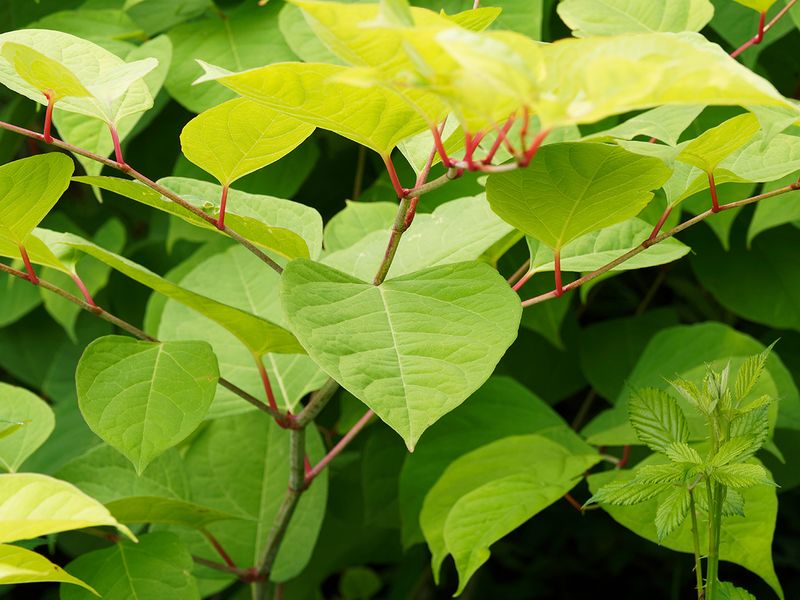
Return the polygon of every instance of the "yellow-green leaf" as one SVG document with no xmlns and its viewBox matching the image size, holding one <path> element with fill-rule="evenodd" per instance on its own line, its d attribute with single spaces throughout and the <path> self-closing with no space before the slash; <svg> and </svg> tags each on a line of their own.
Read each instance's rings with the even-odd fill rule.
<svg viewBox="0 0 800 600">
<path fill-rule="evenodd" d="M 53 582 L 69 583 L 81 586 L 96 594 L 95 590 L 79 579 L 71 575 L 59 566 L 51 562 L 43 556 L 35 552 L 14 545 L 0 544 L 0 585 L 4 585 L 28 583 Z"/>
<path fill-rule="evenodd" d="M 761 13 L 765 13 L 767 11 L 775 4 L 776 0 L 734 0 L 738 3 Z"/>
<path fill-rule="evenodd" d="M 73 96 L 77 97 L 90 96 L 91 94 L 71 71 L 57 61 L 50 58 L 30 47 L 12 42 L 8 42 L 2 45 L 2 56 L 11 63 L 15 71 L 28 83 L 41 92 L 49 94 L 52 100 L 56 101 L 66 96 Z"/>
<path fill-rule="evenodd" d="M 224 187 L 244 176 L 278 160 L 290 152 L 306 139 L 314 130 L 314 126 L 247 99 L 241 98 L 229 101 L 202 113 L 190 121 L 184 128 L 180 137 L 183 154 L 192 162 L 218 179 Z"/>
<path fill-rule="evenodd" d="M 750 112 L 729 119 L 716 127 L 709 129 L 686 145 L 678 156 L 677 160 L 693 165 L 709 173 L 713 172 L 722 161 L 734 152 L 746 144 L 758 133 L 760 126 L 757 118 Z"/>
</svg>

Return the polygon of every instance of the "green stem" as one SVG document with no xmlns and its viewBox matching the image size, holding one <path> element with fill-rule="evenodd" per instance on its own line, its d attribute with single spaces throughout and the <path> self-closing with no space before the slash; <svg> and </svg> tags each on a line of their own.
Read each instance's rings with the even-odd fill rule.
<svg viewBox="0 0 800 600">
<path fill-rule="evenodd" d="M 259 579 L 253 583 L 252 592 L 252 600 L 267 600 L 271 597 L 272 587 L 269 581 L 269 574 L 275 560 L 282 541 L 305 486 L 305 469 L 304 465 L 305 449 L 305 428 L 290 430 L 289 484 L 283 501 L 274 520 L 268 535 L 264 552 L 258 565 L 257 575 Z"/>
<path fill-rule="evenodd" d="M 695 567 L 697 598 L 699 600 L 704 600 L 704 588 L 702 567 L 698 524 L 696 507 L 693 490 L 690 488 L 690 510 L 694 551 Z"/>
</svg>

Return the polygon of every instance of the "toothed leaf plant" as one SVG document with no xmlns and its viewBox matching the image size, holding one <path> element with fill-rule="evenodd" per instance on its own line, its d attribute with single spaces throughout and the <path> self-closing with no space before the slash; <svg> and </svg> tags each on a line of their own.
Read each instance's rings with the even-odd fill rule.
<svg viewBox="0 0 800 600">
<path fill-rule="evenodd" d="M 699 600 L 798 597 L 796 498 L 800 484 L 800 310 L 800 179 L 800 3 L 796 0 L 473 0 L 63 0 L 5 0 L 0 33 L 0 585 L 17 586 L 8 597 L 234 599 L 474 597 L 478 598 L 677 597 L 694 587 Z"/>
</svg>

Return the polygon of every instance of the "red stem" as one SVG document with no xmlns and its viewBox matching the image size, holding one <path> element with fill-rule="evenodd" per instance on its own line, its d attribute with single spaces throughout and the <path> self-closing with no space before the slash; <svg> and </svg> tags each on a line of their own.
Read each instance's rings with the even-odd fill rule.
<svg viewBox="0 0 800 600">
<path fill-rule="evenodd" d="M 109 130 L 111 135 L 114 147 L 115 157 L 116 162 L 119 164 L 119 168 L 124 171 L 131 169 L 124 160 L 119 137 L 117 130 L 113 123 L 108 123 Z"/>
<path fill-rule="evenodd" d="M 647 241 L 653 241 L 657 236 L 667 219 L 671 213 L 673 207 L 670 204 L 662 214 Z"/>
<path fill-rule="evenodd" d="M 266 369 L 260 356 L 255 356 L 255 361 L 260 374 L 263 386 L 265 390 L 269 406 L 273 411 L 279 411 Z M 278 421 L 279 425 L 284 426 L 279 419 Z"/>
<path fill-rule="evenodd" d="M 238 568 L 227 552 L 225 550 L 215 536 L 205 529 L 201 529 L 201 532 L 211 544 L 223 560 L 225 564 L 232 568 L 236 569 Z"/>
<path fill-rule="evenodd" d="M 624 445 L 622 456 L 617 464 L 615 468 L 620 469 L 626 466 L 629 460 L 630 456 L 630 445 Z"/>
<path fill-rule="evenodd" d="M 221 196 L 219 213 L 218 218 L 216 223 L 216 227 L 220 230 L 224 230 L 225 226 L 224 219 L 225 219 L 226 207 L 229 187 L 225 184 L 222 188 L 222 192 Z"/>
<path fill-rule="evenodd" d="M 490 164 L 494 157 L 500 146 L 506 138 L 507 134 L 514 122 L 516 115 L 512 114 L 507 120 L 503 126 L 499 131 L 496 139 L 486 156 L 483 160 L 483 164 Z"/>
<path fill-rule="evenodd" d="M 771 21 L 765 25 L 764 22 L 766 16 L 765 12 L 760 14 L 757 34 L 729 55 L 734 58 L 738 57 L 742 52 L 751 47 L 760 43 L 763 41 L 764 35 L 781 19 L 786 15 L 797 2 L 797 0 L 790 0 L 783 9 L 781 9 Z"/>
<path fill-rule="evenodd" d="M 512 290 L 517 291 L 526 284 L 533 275 L 534 275 L 534 271 L 529 270 L 518 280 L 516 284 L 513 285 Z"/>
<path fill-rule="evenodd" d="M 83 296 L 87 304 L 88 304 L 92 307 L 97 308 L 97 306 L 92 297 L 86 286 L 82 280 L 77 273 L 70 273 L 70 277 L 71 277 Z"/>
<path fill-rule="evenodd" d="M 368 423 L 375 414 L 370 408 L 359 420 L 326 455 L 309 471 L 305 474 L 305 484 L 307 488 L 316 476 L 331 462 Z"/>
<path fill-rule="evenodd" d="M 712 212 L 717 213 L 721 210 L 720 208 L 715 180 L 713 172 L 708 172 L 708 179 L 710 192 L 712 200 Z"/>
<path fill-rule="evenodd" d="M 528 272 L 530 265 L 530 259 L 528 259 L 507 279 L 509 285 L 513 285 L 524 275 Z"/>
<path fill-rule="evenodd" d="M 24 264 L 27 275 L 28 280 L 34 285 L 39 285 L 39 279 L 35 272 L 30 260 L 27 252 L 23 244 L 19 244 L 18 246 L 20 253 L 22 259 Z"/>
<path fill-rule="evenodd" d="M 53 98 L 54 94 L 51 89 L 43 92 L 48 101 L 48 103 L 45 114 L 45 119 L 43 131 L 43 140 L 47 143 L 52 143 L 51 129 L 53 109 L 56 101 Z"/>
<path fill-rule="evenodd" d="M 551 130 L 549 129 L 542 129 L 536 136 L 529 149 L 526 151 L 520 164 L 521 167 L 527 167 L 535 156 L 539 148 Z"/>
<path fill-rule="evenodd" d="M 409 191 L 401 185 L 390 155 L 383 157 L 390 179 L 398 198 L 401 199 L 406 197 Z"/>
<path fill-rule="evenodd" d="M 560 257 L 560 249 L 554 252 L 554 272 L 555 288 L 554 293 L 557 298 L 563 295 L 564 291 L 562 284 L 561 260 Z"/>
<path fill-rule="evenodd" d="M 583 512 L 583 508 L 580 503 L 576 500 L 574 498 L 570 493 L 568 493 L 564 495 L 564 499 L 573 507 L 580 512 Z"/>
<path fill-rule="evenodd" d="M 436 126 L 431 127 L 431 132 L 433 136 L 435 148 L 438 153 L 443 164 L 447 168 L 449 168 L 451 161 L 447 153 L 442 140 L 440 128 Z M 443 130 L 443 125 L 441 129 Z"/>
<path fill-rule="evenodd" d="M 523 115 L 522 117 L 523 121 L 522 126 L 520 132 L 520 138 L 522 147 L 525 148 L 527 145 L 527 135 L 529 124 L 530 116 L 528 107 L 523 107 Z"/>
</svg>

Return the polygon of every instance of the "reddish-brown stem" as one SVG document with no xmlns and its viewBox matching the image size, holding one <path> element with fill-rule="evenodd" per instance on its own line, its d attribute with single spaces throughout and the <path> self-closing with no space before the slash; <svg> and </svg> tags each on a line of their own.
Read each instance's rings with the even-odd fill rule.
<svg viewBox="0 0 800 600">
<path fill-rule="evenodd" d="M 630 445 L 624 445 L 622 455 L 619 461 L 616 465 L 615 469 L 620 469 L 624 468 L 627 464 L 629 460 L 630 456 Z"/>
<path fill-rule="evenodd" d="M 599 268 L 564 286 L 563 292 L 571 291 L 611 270 L 633 258 L 653 245 L 673 236 L 715 214 L 712 209 L 710 209 L 680 224 L 668 231 L 660 234 L 654 240 L 647 239 L 641 244 Z M 800 190 L 800 181 L 790 185 L 741 200 L 719 206 L 720 211 L 733 209 L 796 190 Z M 523 307 L 531 306 L 557 297 L 556 291 L 554 290 L 521 302 Z"/>
<path fill-rule="evenodd" d="M 551 130 L 549 129 L 542 129 L 535 137 L 530 147 L 526 150 L 522 160 L 520 162 L 520 167 L 527 167 L 530 163 L 541 145 Z"/>
<path fill-rule="evenodd" d="M 711 196 L 712 202 L 712 212 L 716 213 L 720 211 L 720 207 L 718 199 L 716 184 L 713 172 L 708 172 L 708 178 L 709 188 Z"/>
<path fill-rule="evenodd" d="M 312 468 L 305 475 L 305 486 L 307 487 L 312 483 L 314 478 L 338 455 L 339 455 L 350 442 L 368 423 L 375 414 L 370 408 L 365 413 L 330 451 Z"/>
<path fill-rule="evenodd" d="M 497 136 L 494 142 L 486 156 L 481 162 L 485 165 L 490 164 L 503 141 L 506 140 L 506 137 L 515 120 L 516 115 L 512 114 L 498 132 Z"/>
<path fill-rule="evenodd" d="M 554 293 L 557 298 L 563 295 L 564 291 L 562 284 L 562 277 L 561 266 L 560 249 L 555 251 L 554 252 L 554 278 L 555 286 Z"/>
<path fill-rule="evenodd" d="M 386 155 L 383 159 L 391 181 L 393 187 L 398 198 L 402 199 L 408 196 L 408 190 L 402 187 L 391 157 Z"/>
<path fill-rule="evenodd" d="M 227 185 L 222 186 L 222 190 L 220 202 L 219 214 L 216 223 L 217 228 L 222 231 L 225 227 L 225 223 L 224 223 L 228 192 L 229 189 Z"/>
<path fill-rule="evenodd" d="M 527 283 L 534 274 L 535 272 L 529 269 L 512 287 L 513 291 L 517 291 Z"/>
<path fill-rule="evenodd" d="M 18 246 L 21 257 L 23 261 L 28 281 L 34 285 L 39 285 L 40 281 L 33 267 L 27 252 L 23 244 L 19 244 Z"/>
<path fill-rule="evenodd" d="M 439 155 L 440 159 L 445 167 L 448 168 L 451 164 L 451 160 L 448 155 L 443 142 L 442 137 L 443 123 L 442 126 L 435 126 L 431 127 L 431 131 L 434 141 L 434 146 Z"/>
<path fill-rule="evenodd" d="M 263 387 L 265 391 L 269 407 L 274 411 L 278 412 L 278 408 L 267 371 L 260 356 L 254 356 L 255 361 L 260 375 Z M 278 420 L 278 421 L 280 425 L 280 420 Z"/>
<path fill-rule="evenodd" d="M 513 285 L 524 275 L 528 272 L 530 265 L 530 259 L 528 259 L 507 279 L 509 285 Z"/>
<path fill-rule="evenodd" d="M 225 564 L 234 569 L 238 568 L 237 566 L 215 536 L 205 529 L 201 529 L 201 532 L 206 538 L 223 560 Z"/>
<path fill-rule="evenodd" d="M 209 568 L 234 575 L 243 582 L 248 583 L 252 583 L 260 580 L 257 570 L 253 567 L 246 569 L 239 568 L 209 560 L 199 556 L 193 555 L 192 558 L 195 563 Z"/>
<path fill-rule="evenodd" d="M 74 273 L 70 273 L 70 276 L 80 291 L 86 302 L 89 306 L 97 308 L 97 306 L 92 297 L 88 289 L 85 284 L 76 272 Z"/>
<path fill-rule="evenodd" d="M 523 149 L 527 146 L 527 134 L 529 126 L 530 116 L 528 107 L 524 107 L 522 117 L 523 120 L 520 132 L 520 137 L 521 145 Z"/>
<path fill-rule="evenodd" d="M 108 123 L 108 127 L 112 138 L 116 162 L 119 166 L 120 170 L 129 171 L 130 168 L 125 161 L 123 155 L 120 141 L 117 129 L 113 123 Z"/>
<path fill-rule="evenodd" d="M 564 499 L 574 508 L 580 512 L 583 512 L 584 510 L 581 504 L 569 493 L 564 495 Z"/>
<path fill-rule="evenodd" d="M 673 207 L 670 204 L 662 214 L 649 237 L 648 240 L 651 241 L 655 239 L 666 221 L 671 213 Z"/>
<path fill-rule="evenodd" d="M 306 478 L 308 477 L 312 469 L 310 462 L 310 461 L 307 454 L 305 454 L 304 457 L 304 474 Z"/>
<path fill-rule="evenodd" d="M 743 52 L 749 48 L 762 42 L 765 34 L 779 21 L 788 13 L 797 2 L 797 0 L 790 0 L 776 15 L 770 22 L 765 25 L 764 23 L 766 16 L 765 12 L 760 14 L 758 28 L 756 35 L 730 54 L 731 57 L 736 58 Z"/>
<path fill-rule="evenodd" d="M 54 105 L 55 105 L 54 94 L 52 90 L 47 90 L 42 92 L 48 101 L 45 114 L 45 119 L 42 138 L 47 143 L 52 143 L 53 139 L 51 135 L 52 116 Z"/>
</svg>

